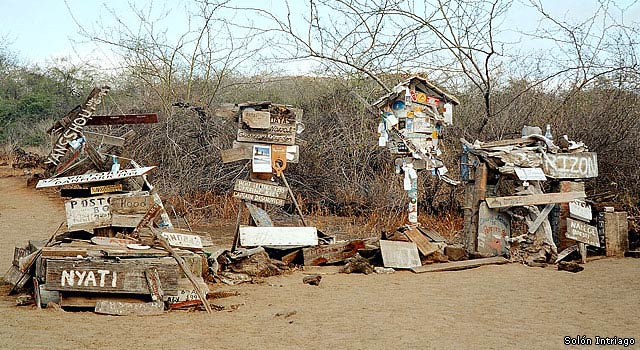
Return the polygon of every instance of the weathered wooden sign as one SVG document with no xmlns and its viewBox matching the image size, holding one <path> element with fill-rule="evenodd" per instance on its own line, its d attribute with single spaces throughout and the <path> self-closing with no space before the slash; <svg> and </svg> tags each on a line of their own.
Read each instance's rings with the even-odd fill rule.
<svg viewBox="0 0 640 350">
<path fill-rule="evenodd" d="M 259 111 L 243 110 L 242 115 L 242 122 L 246 124 L 248 127 L 256 129 L 269 129 L 271 125 L 271 115 L 269 111 Z"/>
<path fill-rule="evenodd" d="M 100 197 L 80 198 L 71 199 L 65 202 L 65 207 L 67 222 L 67 226 L 69 230 L 86 230 L 92 232 L 92 229 L 98 227 L 105 227 L 111 225 L 111 214 L 108 196 L 98 196 Z"/>
<path fill-rule="evenodd" d="M 588 222 L 592 220 L 592 213 L 591 206 L 582 200 L 574 200 L 569 203 L 569 207 L 570 215 L 575 218 L 583 220 Z"/>
<path fill-rule="evenodd" d="M 273 226 L 273 223 L 270 217 L 266 211 L 248 202 L 245 202 L 245 205 L 249 211 L 252 218 L 255 222 L 256 226 L 269 227 Z"/>
<path fill-rule="evenodd" d="M 70 142 L 75 140 L 81 137 L 83 128 L 91 119 L 97 107 L 102 101 L 102 97 L 111 89 L 107 86 L 100 88 L 94 88 L 85 102 L 73 115 L 68 115 L 69 119 L 69 124 L 63 124 L 63 128 L 56 130 L 57 138 L 50 153 L 45 161 L 46 165 L 59 165 L 60 159 L 64 157 L 69 147 Z"/>
<path fill-rule="evenodd" d="M 486 201 L 489 208 L 498 208 L 516 206 L 538 205 L 556 203 L 566 203 L 575 199 L 586 198 L 586 195 L 584 191 L 574 191 L 576 192 L 552 193 L 548 193 L 528 195 L 497 197 L 487 197 Z"/>
<path fill-rule="evenodd" d="M 592 226 L 580 221 L 567 218 L 567 230 L 566 237 L 583 243 L 598 247 L 600 247 L 600 245 L 596 227 Z"/>
<path fill-rule="evenodd" d="M 264 227 L 240 226 L 239 231 L 240 241 L 240 245 L 245 247 L 262 246 L 271 246 L 275 247 L 282 246 L 314 246 L 318 245 L 317 229 L 314 227 Z"/>
<path fill-rule="evenodd" d="M 543 158 L 543 169 L 546 175 L 555 178 L 590 178 L 598 176 L 597 154 L 593 152 L 583 152 L 579 153 L 560 153 L 556 154 L 548 153 Z"/>
<path fill-rule="evenodd" d="M 197 249 L 199 248 L 203 248 L 203 244 L 200 236 L 169 232 L 161 232 L 162 237 L 164 237 L 170 245 L 174 247 L 189 248 L 193 248 Z"/>
<path fill-rule="evenodd" d="M 91 187 L 89 192 L 93 195 L 94 194 L 99 194 L 117 192 L 122 191 L 124 185 L 120 184 L 112 184 L 110 185 L 99 186 Z"/>
<path fill-rule="evenodd" d="M 125 138 L 105 134 L 83 131 L 83 134 L 87 139 L 95 144 L 104 144 L 111 145 L 119 147 L 123 147 L 125 142 Z"/>
<path fill-rule="evenodd" d="M 240 199 L 277 205 L 282 206 L 285 204 L 285 200 L 287 196 L 288 191 L 286 187 L 244 180 L 237 180 L 235 184 L 233 196 Z"/>
<path fill-rule="evenodd" d="M 296 120 L 271 114 L 270 117 L 270 127 L 267 129 L 253 129 L 246 127 L 239 128 L 237 135 L 237 141 L 243 142 L 264 143 L 275 144 L 294 145 L 297 126 L 295 121 Z"/>
<path fill-rule="evenodd" d="M 507 253 L 509 249 L 506 240 L 510 235 L 510 219 L 509 215 L 490 209 L 484 201 L 479 207 L 478 232 L 477 249 L 480 253 L 493 256 L 501 255 Z"/>
<path fill-rule="evenodd" d="M 139 168 L 122 170 L 115 172 L 104 172 L 92 173 L 80 175 L 40 180 L 36 186 L 36 188 L 42 188 L 60 186 L 72 184 L 78 184 L 96 182 L 114 180 L 143 175 L 156 168 L 154 165 L 150 167 L 143 167 Z"/>
<path fill-rule="evenodd" d="M 384 266 L 394 268 L 409 268 L 421 266 L 418 250 L 416 243 L 411 242 L 407 242 L 384 240 L 379 241 Z"/>
<path fill-rule="evenodd" d="M 131 114 L 109 115 L 96 115 L 89 121 L 88 121 L 87 125 L 114 125 L 137 124 L 143 124 L 156 123 L 158 122 L 158 118 L 156 113 L 143 113 L 139 114 Z"/>
<path fill-rule="evenodd" d="M 119 214 L 145 214 L 149 208 L 153 205 L 153 197 L 150 195 L 144 194 L 146 195 L 114 195 L 110 197 L 110 201 L 111 209 L 112 213 Z"/>
</svg>

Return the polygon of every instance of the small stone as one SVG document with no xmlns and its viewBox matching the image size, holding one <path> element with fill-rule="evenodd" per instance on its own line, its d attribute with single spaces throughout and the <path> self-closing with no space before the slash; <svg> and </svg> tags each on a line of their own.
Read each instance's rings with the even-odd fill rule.
<svg viewBox="0 0 640 350">
<path fill-rule="evenodd" d="M 558 270 L 563 271 L 567 271 L 575 273 L 579 272 L 584 270 L 584 267 L 583 267 L 578 264 L 574 262 L 568 262 L 562 261 L 558 263 Z"/>
<path fill-rule="evenodd" d="M 463 246 L 459 245 L 447 245 L 444 250 L 445 254 L 451 262 L 452 261 L 458 261 L 466 259 L 467 255 L 465 250 Z"/>
<path fill-rule="evenodd" d="M 395 270 L 392 268 L 378 267 L 374 267 L 374 272 L 378 274 L 390 274 L 395 273 Z"/>
<path fill-rule="evenodd" d="M 308 276 L 305 276 L 303 279 L 303 283 L 306 284 L 317 286 L 318 286 L 321 280 L 322 276 L 318 275 L 312 275 Z"/>
</svg>

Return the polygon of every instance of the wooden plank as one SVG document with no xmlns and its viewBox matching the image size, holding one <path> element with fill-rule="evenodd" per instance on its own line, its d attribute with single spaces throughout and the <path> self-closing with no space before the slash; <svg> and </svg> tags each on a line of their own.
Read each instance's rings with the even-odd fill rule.
<svg viewBox="0 0 640 350">
<path fill-rule="evenodd" d="M 127 244 L 135 244 L 140 242 L 130 239 L 117 238 L 113 237 L 100 237 L 96 236 L 91 238 L 91 242 L 96 245 L 107 246 L 113 247 L 126 248 Z"/>
<path fill-rule="evenodd" d="M 433 229 L 424 227 L 422 226 L 418 226 L 418 230 L 433 242 L 445 242 L 447 241 L 444 237 L 440 236 L 440 234 Z"/>
<path fill-rule="evenodd" d="M 52 178 L 40 180 L 36 186 L 36 188 L 43 188 L 60 186 L 72 184 L 92 183 L 93 182 L 107 181 L 132 177 L 141 176 L 151 171 L 156 169 L 155 165 L 150 167 L 145 167 L 122 170 L 115 172 L 102 172 L 56 178 Z"/>
<path fill-rule="evenodd" d="M 242 111 L 242 122 L 246 124 L 249 127 L 255 129 L 269 129 L 271 126 L 271 115 L 269 111 L 251 111 L 246 109 Z"/>
<path fill-rule="evenodd" d="M 486 201 L 489 208 L 499 208 L 517 206 L 539 205 L 557 203 L 566 203 L 575 199 L 586 198 L 586 195 L 584 191 L 578 192 L 550 193 L 517 196 L 495 197 L 487 197 Z"/>
<path fill-rule="evenodd" d="M 240 241 L 240 245 L 245 247 L 262 246 L 271 246 L 275 247 L 280 246 L 318 246 L 317 228 L 313 227 L 262 227 L 240 226 L 239 231 Z"/>
<path fill-rule="evenodd" d="M 138 114 L 130 114 L 108 115 L 95 115 L 88 121 L 86 125 L 114 125 L 137 124 L 143 124 L 158 123 L 158 117 L 156 113 L 140 113 Z"/>
<path fill-rule="evenodd" d="M 30 252 L 27 248 L 19 247 L 15 246 L 17 247 L 14 247 L 14 254 L 12 264 L 15 266 L 20 266 L 19 262 L 21 258 L 27 257 L 30 253 Z"/>
<path fill-rule="evenodd" d="M 142 228 L 146 227 L 153 223 L 153 220 L 157 217 L 160 212 L 162 208 L 160 205 L 154 202 L 154 203 L 148 210 L 143 217 L 143 218 L 140 222 L 134 229 L 132 233 L 134 234 L 138 234 Z"/>
<path fill-rule="evenodd" d="M 379 240 L 384 267 L 399 268 L 413 268 L 421 265 L 417 245 L 412 242 L 405 242 L 395 241 Z"/>
<path fill-rule="evenodd" d="M 625 253 L 629 248 L 627 212 L 614 212 L 612 213 L 604 212 L 604 228 L 606 256 L 610 257 L 614 256 L 619 257 L 623 257 Z"/>
<path fill-rule="evenodd" d="M 110 196 L 110 200 L 111 212 L 114 214 L 145 214 L 148 210 L 154 203 L 152 196 L 147 194 L 141 195 L 130 195 L 114 195 Z"/>
<path fill-rule="evenodd" d="M 235 182 L 234 191 L 242 192 L 260 195 L 275 198 L 286 199 L 288 191 L 286 187 L 262 183 L 254 182 L 240 179 Z"/>
<path fill-rule="evenodd" d="M 250 214 L 257 226 L 262 227 L 272 227 L 273 223 L 270 217 L 266 211 L 248 202 L 244 202 Z"/>
<path fill-rule="evenodd" d="M 305 266 L 317 266 L 323 264 L 331 264 L 343 261 L 355 255 L 359 249 L 364 249 L 365 247 L 364 241 L 360 240 L 356 240 L 352 241 L 344 242 L 329 245 L 325 245 L 307 248 L 302 249 Z"/>
<path fill-rule="evenodd" d="M 443 263 L 428 265 L 412 268 L 411 270 L 416 273 L 434 272 L 449 271 L 454 271 L 467 269 L 474 268 L 487 265 L 504 264 L 508 263 L 510 261 L 503 257 L 489 257 L 491 258 L 486 258 L 462 261 Z"/>
<path fill-rule="evenodd" d="M 590 205 L 585 202 L 587 201 L 579 200 L 574 200 L 569 203 L 569 212 L 572 217 L 588 222 L 592 220 L 592 210 Z"/>
<path fill-rule="evenodd" d="M 593 152 L 583 152 L 579 153 L 560 153 L 556 154 L 548 153 L 543 156 L 543 169 L 546 175 L 553 178 L 590 178 L 598 176 L 597 154 Z"/>
<path fill-rule="evenodd" d="M 111 225 L 115 227 L 128 227 L 133 228 L 137 227 L 144 218 L 144 214 L 112 214 Z"/>
<path fill-rule="evenodd" d="M 519 145 L 523 145 L 534 142 L 535 141 L 534 139 L 527 137 L 524 138 L 510 139 L 505 140 L 501 140 L 489 142 L 482 142 L 479 148 L 481 149 L 485 149 L 497 147 L 512 146 Z"/>
<path fill-rule="evenodd" d="M 90 187 L 90 195 L 109 193 L 122 191 L 123 187 L 124 186 L 120 183 L 116 183 L 118 184 L 114 184 L 99 186 Z"/>
<path fill-rule="evenodd" d="M 477 247 L 477 251 L 485 255 L 496 256 L 504 254 L 509 251 L 509 247 L 506 238 L 510 237 L 510 215 L 489 208 L 485 202 L 481 202 L 479 207 L 478 216 Z"/>
<path fill-rule="evenodd" d="M 264 143 L 275 144 L 294 145 L 295 143 L 296 129 L 297 127 L 295 119 L 292 119 L 282 116 L 271 114 L 270 119 L 270 126 L 267 130 L 257 129 L 252 129 L 244 127 L 238 129 L 236 140 L 241 142 Z"/>
<path fill-rule="evenodd" d="M 535 233 L 544 220 L 546 220 L 548 216 L 551 211 L 555 206 L 555 204 L 547 204 L 543 210 L 533 223 L 531 225 L 528 230 L 529 233 Z"/>
<path fill-rule="evenodd" d="M 593 246 L 600 247 L 600 245 L 596 227 L 592 226 L 580 221 L 567 218 L 567 228 L 566 237 L 573 240 L 591 245 Z"/>
<path fill-rule="evenodd" d="M 424 256 L 428 256 L 438 250 L 438 247 L 430 242 L 430 240 L 425 237 L 417 228 L 412 227 L 404 232 L 408 239 L 416 244 L 420 253 Z"/>
<path fill-rule="evenodd" d="M 119 147 L 123 147 L 125 143 L 125 139 L 123 137 L 119 137 L 105 134 L 98 133 L 86 131 L 84 131 L 83 134 L 87 139 L 93 143 L 100 145 L 100 144 L 104 144 L 111 145 Z"/>
<path fill-rule="evenodd" d="M 72 231 L 75 230 L 85 230 L 89 232 L 93 232 L 93 228 L 103 227 L 107 227 L 111 225 L 111 214 L 108 196 L 95 196 L 97 197 L 81 198 L 76 198 L 65 201 L 65 208 L 67 228 Z"/>
<path fill-rule="evenodd" d="M 145 270 L 145 275 L 150 294 L 153 301 L 163 301 L 164 293 L 161 283 L 159 275 L 156 269 Z"/>
<path fill-rule="evenodd" d="M 96 303 L 99 301 L 108 301 L 134 303 L 145 303 L 148 297 L 143 295 L 137 296 L 131 295 L 127 296 L 116 294 L 93 293 L 89 294 L 84 293 L 82 294 L 71 292 L 48 291 L 51 293 L 58 293 L 59 297 L 59 305 L 65 308 L 95 308 Z"/>
<path fill-rule="evenodd" d="M 106 86 L 101 88 L 94 88 L 89 95 L 80 109 L 77 114 L 69 115 L 69 123 L 62 128 L 56 130 L 56 139 L 50 152 L 45 161 L 45 165 L 51 166 L 60 164 L 61 159 L 64 157 L 70 147 L 70 142 L 79 138 L 85 125 L 90 122 L 97 107 L 102 101 L 102 97 L 107 94 L 110 88 Z"/>
<path fill-rule="evenodd" d="M 133 315 L 138 316 L 153 316 L 162 315 L 164 312 L 164 303 L 161 301 L 157 301 L 146 303 L 128 303 L 124 302 L 100 300 L 96 302 L 94 313 L 118 316 L 129 316 Z"/>
<path fill-rule="evenodd" d="M 161 236 L 167 240 L 168 244 L 172 246 L 172 247 L 191 248 L 201 249 L 203 246 L 200 236 L 196 235 L 192 235 L 170 232 L 166 231 L 161 232 Z"/>
<path fill-rule="evenodd" d="M 145 271 L 153 268 L 157 269 L 163 288 L 169 295 L 182 288 L 178 281 L 184 277 L 174 258 L 165 257 L 153 259 L 146 258 L 142 259 L 124 259 L 117 261 L 102 259 L 87 260 L 55 259 L 48 259 L 46 265 L 46 282 L 48 290 L 69 291 L 96 293 L 135 294 L 149 294 L 149 290 L 145 275 Z M 202 270 L 200 264 L 197 274 L 201 276 Z M 197 270 L 198 266 L 190 265 L 192 269 Z M 205 284 L 200 277 L 199 283 Z"/>
<path fill-rule="evenodd" d="M 247 148 L 232 148 L 230 149 L 226 149 L 221 151 L 221 158 L 223 163 L 228 163 L 241 160 L 247 160 L 252 158 L 251 150 Z"/>
</svg>

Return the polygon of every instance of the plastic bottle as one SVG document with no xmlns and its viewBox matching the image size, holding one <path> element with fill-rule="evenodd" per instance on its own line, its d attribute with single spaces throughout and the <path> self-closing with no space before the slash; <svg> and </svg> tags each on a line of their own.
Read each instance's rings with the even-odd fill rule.
<svg viewBox="0 0 640 350">
<path fill-rule="evenodd" d="M 544 136 L 548 139 L 552 140 L 553 138 L 551 131 L 550 124 L 546 124 L 546 131 Z"/>
</svg>

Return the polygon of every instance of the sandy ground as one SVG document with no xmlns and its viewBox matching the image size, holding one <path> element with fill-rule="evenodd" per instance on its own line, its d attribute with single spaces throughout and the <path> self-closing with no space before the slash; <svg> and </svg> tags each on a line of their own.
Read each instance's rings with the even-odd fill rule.
<svg viewBox="0 0 640 350">
<path fill-rule="evenodd" d="M 635 337 L 636 343 L 632 348 L 640 348 L 640 259 L 596 259 L 586 264 L 584 271 L 576 274 L 558 271 L 553 268 L 529 268 L 516 264 L 483 267 L 465 271 L 419 274 L 403 271 L 388 275 L 355 275 L 333 274 L 328 268 L 318 287 L 302 284 L 304 272 L 298 271 L 286 276 L 269 278 L 258 284 L 234 286 L 213 286 L 212 290 L 237 290 L 241 295 L 212 301 L 217 304 L 237 307 L 236 311 L 219 311 L 209 315 L 203 312 L 173 312 L 154 317 L 118 317 L 97 315 L 90 312 L 67 312 L 15 306 L 15 297 L 7 295 L 8 285 L 0 286 L 0 349 L 254 349 L 538 349 L 597 348 L 601 347 L 569 347 L 564 345 L 564 337 L 582 335 L 592 338 L 602 336 Z M 23 177 L 0 178 L 0 266 L 10 267 L 14 245 L 23 245 L 30 239 L 47 239 L 65 217 L 60 198 L 27 188 Z"/>
</svg>

